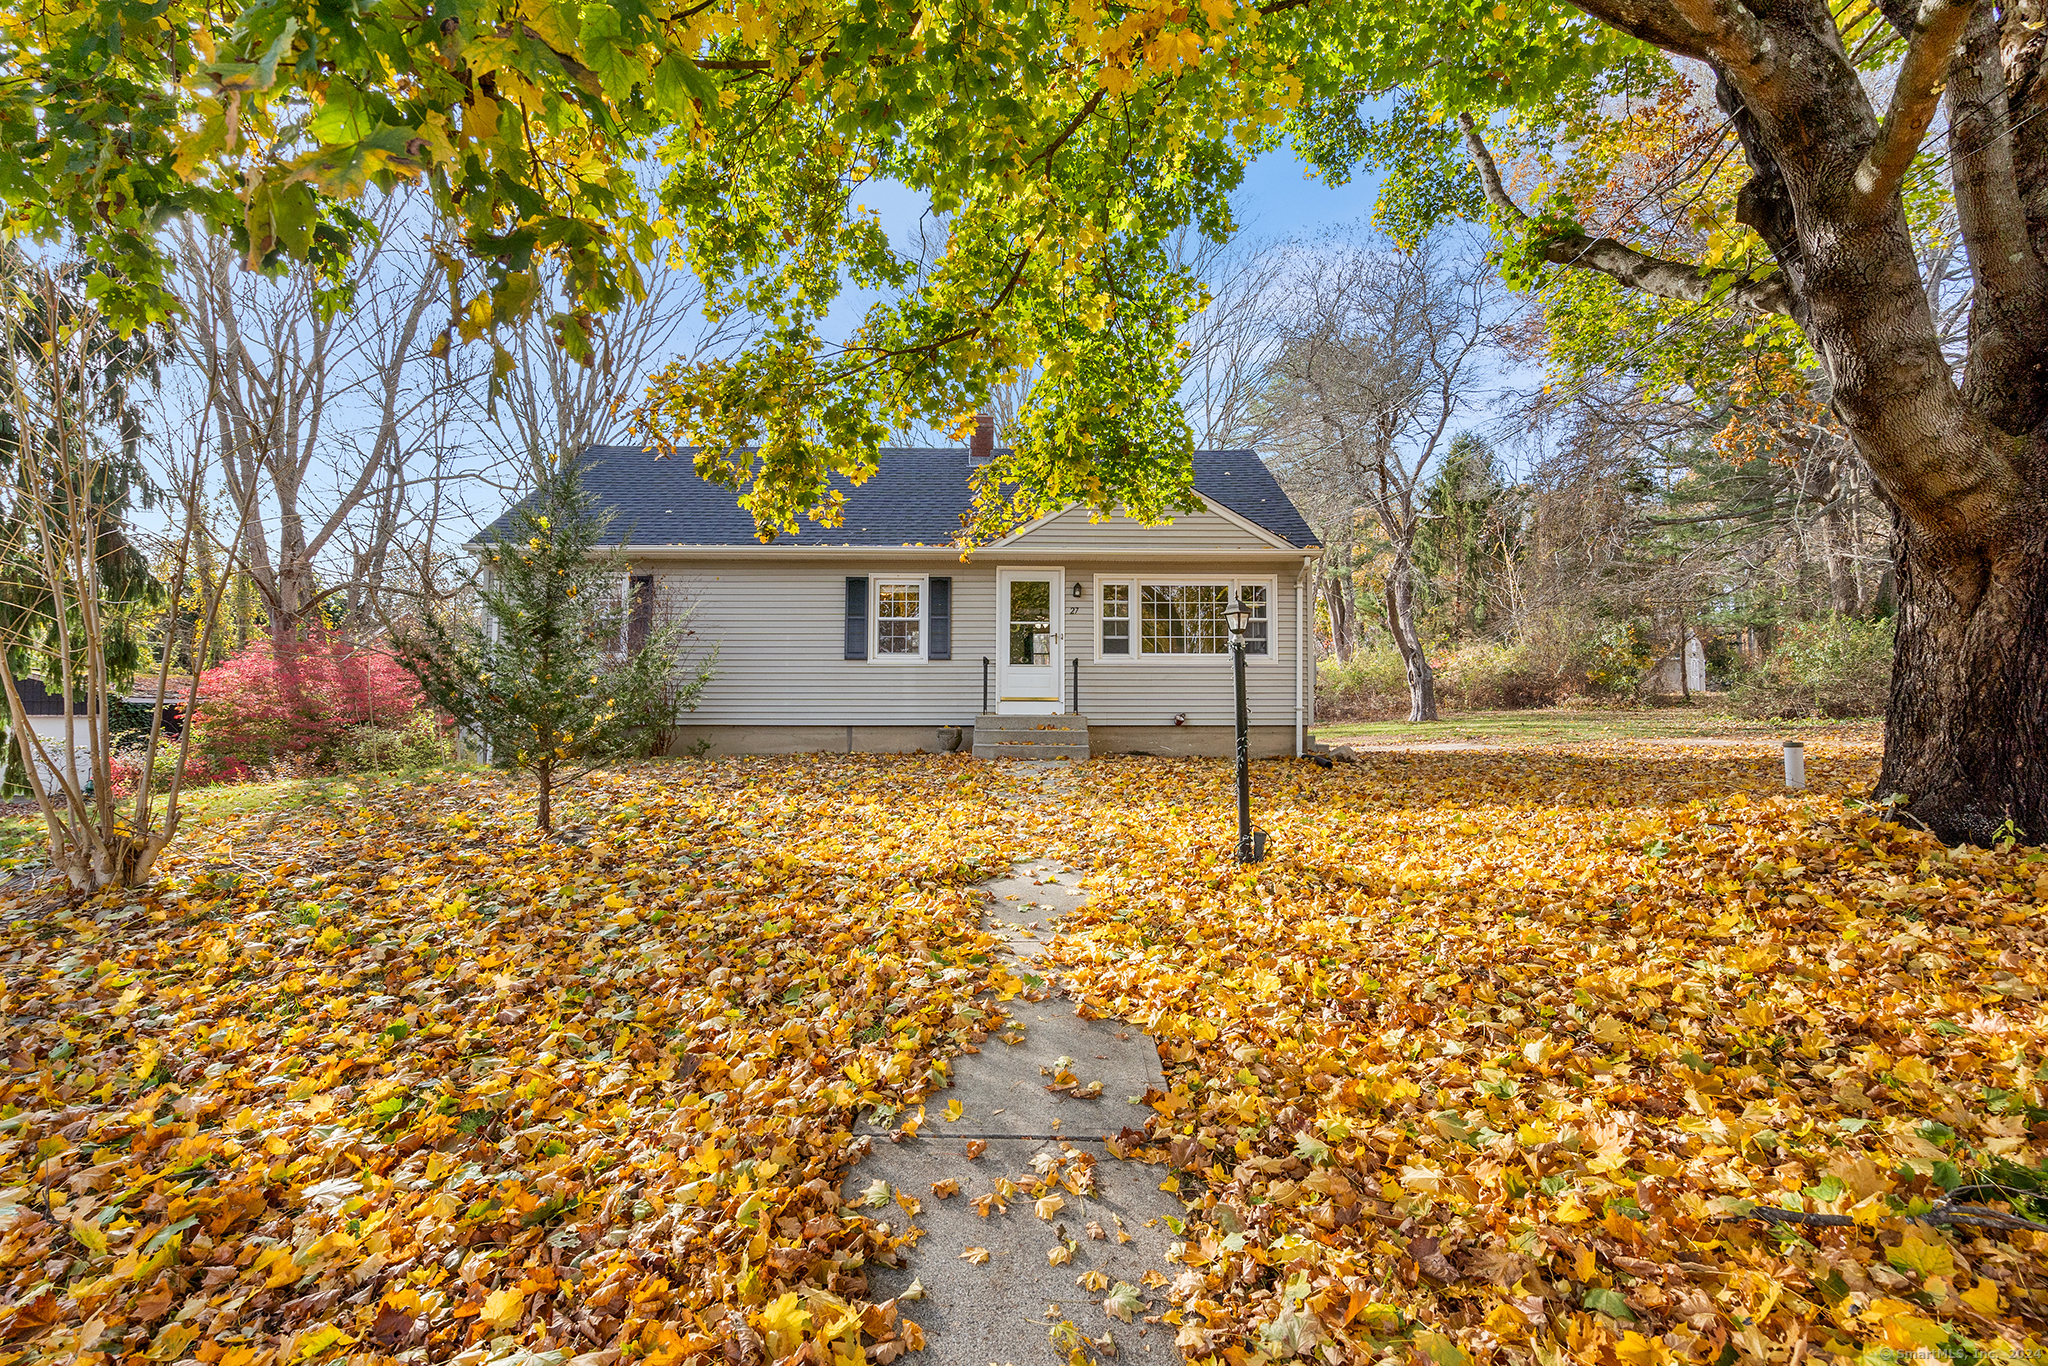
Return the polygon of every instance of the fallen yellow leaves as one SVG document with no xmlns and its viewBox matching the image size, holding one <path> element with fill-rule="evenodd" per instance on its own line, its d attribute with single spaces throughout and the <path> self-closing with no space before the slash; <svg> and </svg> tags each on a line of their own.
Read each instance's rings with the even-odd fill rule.
<svg viewBox="0 0 2048 1366">
<path fill-rule="evenodd" d="M 1191 1360 L 1265 1359 L 1633 1362 L 1815 1360 L 1879 1349 L 2017 1352 L 2048 1322 L 2048 1235 L 1982 1223 L 1929 1226 L 1945 1198 L 2013 1210 L 1986 1171 L 2037 1181 L 2048 1141 L 2048 859 L 2040 849 L 1950 850 L 1850 799 L 1874 779 L 1874 746 L 1820 740 L 1809 746 L 1814 789 L 1782 795 L 1770 751 L 1646 744 L 1474 754 L 1382 755 L 1326 773 L 1260 765 L 1256 802 L 1276 855 L 1252 870 L 1228 863 L 1228 769 L 1139 760 L 1090 764 L 1040 840 L 1043 853 L 1088 870 L 1089 904 L 1061 920 L 1047 953 L 1092 1016 L 1133 1020 L 1158 1037 L 1168 1076 L 1146 1140 L 1118 1145 L 1170 1163 L 1188 1210 L 1166 1317 Z M 1759 1206 L 1841 1223 L 1765 1224 Z"/>
<path fill-rule="evenodd" d="M 869 1311 L 863 1265 L 898 1259 L 905 1232 L 839 1202 L 838 1184 L 859 1150 L 850 1122 L 863 1106 L 890 1118 L 943 1082 L 943 1058 L 1001 1021 L 975 1002 L 991 977 L 971 884 L 1007 863 L 1016 843 L 982 769 L 962 761 L 880 762 L 656 765 L 593 780 L 562 843 L 525 830 L 520 798 L 495 777 L 342 790 L 284 821 L 228 817 L 174 850 L 158 888 L 87 903 L 0 903 L 7 1078 L 0 1086 L 0 1357 L 25 1363 L 194 1358 L 211 1366 L 281 1366 L 317 1360 L 449 1360 L 472 1348 L 683 1363 L 818 1343 L 819 1359 L 888 1361 L 923 1344 L 917 1326 Z"/>
<path fill-rule="evenodd" d="M 1259 805 L 1276 857 L 1251 871 L 1229 864 L 1226 769 L 1137 759 L 1091 763 L 1057 802 L 1011 803 L 1001 771 L 949 758 L 655 765 L 597 780 L 571 842 L 538 841 L 496 778 L 354 791 L 268 832 L 255 817 L 210 826 L 149 895 L 0 907 L 7 1079 L 0 1093 L 0 1334 L 23 1362 L 195 1359 L 216 1366 L 618 1352 L 617 1362 L 897 1360 L 924 1335 L 867 1294 L 864 1266 L 900 1257 L 917 1199 L 882 1182 L 841 1203 L 861 1106 L 906 1130 L 945 1077 L 944 1058 L 1003 1026 L 986 997 L 1021 985 L 993 972 L 969 885 L 1026 851 L 1090 867 L 1091 904 L 1063 920 L 1047 951 L 1090 1015 L 1134 1021 L 1157 1036 L 1168 1071 L 1148 1134 L 1128 1129 L 1110 1150 L 1155 1158 L 1190 1209 L 1152 1308 L 1193 1359 L 1639 1362 L 1820 1359 L 1880 1349 L 2017 1350 L 2045 1321 L 2048 1240 L 2030 1231 L 1918 1222 L 1944 1196 L 2012 1208 L 1977 1173 L 2037 1169 L 2044 1158 L 2048 867 L 2038 850 L 1950 851 L 1845 799 L 1871 779 L 1867 749 L 1811 745 L 1813 791 L 1773 794 L 1770 756 L 1696 747 L 1381 757 L 1330 772 L 1261 764 Z M 1093 1173 L 1058 1164 L 969 1198 L 986 1215 L 1020 1194 L 1049 1223 Z M 1126 1323 L 1144 1301 L 1119 1281 L 1103 1304 Z M 1759 1207 L 1847 1224 L 1763 1224 Z"/>
</svg>

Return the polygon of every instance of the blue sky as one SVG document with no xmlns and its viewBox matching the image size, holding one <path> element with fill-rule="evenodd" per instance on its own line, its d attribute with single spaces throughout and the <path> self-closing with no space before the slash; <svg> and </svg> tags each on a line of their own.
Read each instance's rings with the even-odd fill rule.
<svg viewBox="0 0 2048 1366">
<path fill-rule="evenodd" d="M 1308 177 L 1304 167 L 1290 147 L 1283 147 L 1259 158 L 1248 169 L 1235 201 L 1242 229 L 1256 237 L 1313 236 L 1325 230 L 1369 222 L 1378 188 L 1379 176 L 1355 176 L 1349 184 L 1333 187 Z"/>
</svg>

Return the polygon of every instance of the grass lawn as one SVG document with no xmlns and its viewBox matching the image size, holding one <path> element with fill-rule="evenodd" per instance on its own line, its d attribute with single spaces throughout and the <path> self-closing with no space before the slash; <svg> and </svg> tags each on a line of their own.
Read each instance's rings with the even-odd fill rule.
<svg viewBox="0 0 2048 1366">
<path fill-rule="evenodd" d="M 1373 745 L 1427 742 L 1582 745 L 1615 740 L 1732 739 L 1767 741 L 1821 737 L 1881 739 L 1882 721 L 1752 720 L 1693 706 L 1654 709 L 1577 711 L 1561 709 L 1477 712 L 1450 715 L 1436 722 L 1412 724 L 1404 721 L 1317 723 L 1313 733 L 1325 742 L 1354 742 Z"/>
<path fill-rule="evenodd" d="M 494 774 L 344 787 L 284 812 L 218 809 L 167 858 L 160 886 L 84 904 L 19 894 L 0 908 L 8 1080 L 0 1085 L 0 1360 L 218 1362 L 719 1363 L 749 1359 L 891 1363 L 916 1346 L 916 1305 L 870 1306 L 862 1267 L 911 1250 L 919 1191 L 859 1210 L 839 1203 L 860 1109 L 943 1142 L 946 1060 L 986 1039 L 1008 1001 L 1049 987 L 993 966 L 970 886 L 1015 856 L 1050 855 L 1084 869 L 1095 899 L 1048 942 L 1048 959 L 1085 1013 L 1134 1021 L 1158 1039 L 1168 1078 L 1148 1132 L 1125 1140 L 1188 1205 L 1175 1261 L 1143 1290 L 1190 1361 L 1780 1362 L 1935 1347 L 1954 1354 L 2031 1350 L 2048 1327 L 2048 1235 L 1999 1223 L 2044 1212 L 2030 1188 L 2048 1154 L 2047 857 L 2033 849 L 1948 850 L 1859 803 L 1876 765 L 1868 739 L 1815 735 L 1806 792 L 1778 791 L 1775 754 L 1644 739 L 1570 746 L 1531 736 L 1497 753 L 1370 753 L 1357 765 L 1256 764 L 1257 808 L 1275 853 L 1255 870 L 1229 864 L 1229 766 L 1208 760 L 1098 759 L 1049 787 L 962 757 L 830 757 L 646 765 L 595 780 L 579 799 L 575 839 L 548 843 L 525 829 L 526 805 Z M 1945 1224 L 1957 1202 L 1997 1213 Z"/>
</svg>

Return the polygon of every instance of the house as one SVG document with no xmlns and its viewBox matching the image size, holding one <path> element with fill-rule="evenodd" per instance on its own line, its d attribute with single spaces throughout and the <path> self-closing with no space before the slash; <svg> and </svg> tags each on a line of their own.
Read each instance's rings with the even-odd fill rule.
<svg viewBox="0 0 2048 1366">
<path fill-rule="evenodd" d="M 964 555 L 958 545 L 973 466 L 993 454 L 986 418 L 969 449 L 885 449 L 876 472 L 858 488 L 839 480 L 846 499 L 840 528 L 811 527 L 763 544 L 731 489 L 700 479 L 687 457 L 661 459 L 642 449 L 597 446 L 586 451 L 585 490 L 616 512 L 611 528 L 631 562 L 631 620 L 687 616 L 693 646 L 718 648 L 716 675 L 678 732 L 677 744 L 711 754 L 935 751 L 970 746 L 982 757 L 1132 752 L 1223 755 L 1234 750 L 1234 690 L 1225 611 L 1237 595 L 1253 609 L 1246 668 L 1251 747 L 1260 757 L 1301 753 L 1313 695 L 1313 572 L 1319 549 L 1309 528 L 1258 456 L 1244 450 L 1195 453 L 1195 488 L 1203 507 L 1157 527 L 1068 507 Z"/>
</svg>

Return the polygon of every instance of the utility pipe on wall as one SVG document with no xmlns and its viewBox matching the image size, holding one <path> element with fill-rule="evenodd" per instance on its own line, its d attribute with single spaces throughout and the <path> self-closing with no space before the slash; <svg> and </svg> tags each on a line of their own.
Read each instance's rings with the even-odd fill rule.
<svg viewBox="0 0 2048 1366">
<path fill-rule="evenodd" d="M 1297 572 L 1294 576 L 1294 759 L 1303 755 L 1303 729 L 1300 725 L 1300 659 L 1303 655 L 1303 642 L 1310 634 L 1300 628 L 1300 576 Z"/>
<path fill-rule="evenodd" d="M 1305 747 L 1304 671 L 1307 657 L 1307 644 L 1313 634 L 1304 617 L 1304 583 L 1311 561 L 1304 559 L 1302 572 L 1297 578 L 1294 590 L 1294 618 L 1296 637 L 1294 729 L 1295 733 L 1294 753 L 1296 758 L 1304 757 Z"/>
</svg>

